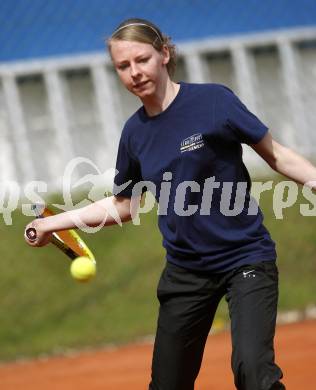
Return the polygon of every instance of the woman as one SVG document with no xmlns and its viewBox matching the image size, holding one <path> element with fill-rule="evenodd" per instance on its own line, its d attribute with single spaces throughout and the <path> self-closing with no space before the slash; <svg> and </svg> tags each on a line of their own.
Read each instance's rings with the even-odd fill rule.
<svg viewBox="0 0 316 390">
<path fill-rule="evenodd" d="M 176 62 L 174 45 L 152 22 L 141 19 L 130 19 L 123 22 L 114 32 L 107 42 L 114 66 L 123 85 L 141 100 L 143 105 L 126 123 L 121 136 L 117 159 L 118 173 L 115 178 L 114 195 L 81 209 L 34 221 L 27 226 L 37 229 L 37 240 L 28 244 L 41 247 L 50 241 L 51 232 L 75 227 L 74 223 L 91 226 L 116 224 L 115 219 L 111 217 L 116 209 L 122 221 L 129 221 L 137 208 L 146 188 L 137 186 L 141 180 L 149 182 L 159 204 L 159 225 L 163 238 L 167 261 L 159 282 L 157 293 L 160 304 L 159 316 L 152 365 L 152 376 L 149 390 L 192 390 L 200 368 L 204 347 L 219 302 L 224 295 L 229 305 L 233 348 L 232 366 L 236 389 L 251 390 L 285 389 L 280 380 L 283 374 L 274 361 L 274 339 L 278 292 L 278 275 L 275 246 L 262 222 L 262 212 L 249 213 L 250 199 L 250 178 L 242 160 L 241 143 L 247 143 L 275 170 L 301 184 L 316 179 L 316 168 L 302 157 L 274 141 L 268 130 L 239 100 L 229 89 L 221 85 L 176 83 L 170 79 Z M 239 213 L 231 212 L 231 208 L 223 207 L 222 199 L 228 196 L 229 205 L 239 202 L 242 206 Z M 238 189 L 238 183 L 246 183 L 244 197 Z"/>
</svg>

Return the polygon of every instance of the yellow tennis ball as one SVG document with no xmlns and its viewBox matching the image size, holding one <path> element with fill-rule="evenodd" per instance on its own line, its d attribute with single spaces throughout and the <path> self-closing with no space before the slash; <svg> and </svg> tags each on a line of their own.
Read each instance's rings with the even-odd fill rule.
<svg viewBox="0 0 316 390">
<path fill-rule="evenodd" d="M 77 281 L 84 282 L 88 281 L 95 276 L 96 272 L 96 266 L 94 261 L 87 257 L 83 256 L 77 258 L 71 263 L 70 272 L 73 278 L 77 280 Z"/>
</svg>

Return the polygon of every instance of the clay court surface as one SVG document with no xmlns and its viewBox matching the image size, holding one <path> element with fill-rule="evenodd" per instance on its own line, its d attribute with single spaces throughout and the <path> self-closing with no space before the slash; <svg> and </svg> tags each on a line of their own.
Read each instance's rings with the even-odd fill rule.
<svg viewBox="0 0 316 390">
<path fill-rule="evenodd" d="M 152 344 L 140 344 L 122 347 L 118 349 L 109 349 L 92 352 L 86 352 L 66 357 L 57 357 L 21 363 L 12 363 L 0 366 L 0 390 L 73 390 L 127 390 L 146 390 L 150 373 Z M 277 362 L 282 368 L 285 375 L 284 382 L 289 390 L 316 389 L 316 321 L 305 321 L 307 322 L 278 326 L 276 340 Z M 224 332 L 209 337 L 200 374 L 196 384 L 196 390 L 231 390 L 235 389 L 230 368 L 230 333 Z"/>
</svg>

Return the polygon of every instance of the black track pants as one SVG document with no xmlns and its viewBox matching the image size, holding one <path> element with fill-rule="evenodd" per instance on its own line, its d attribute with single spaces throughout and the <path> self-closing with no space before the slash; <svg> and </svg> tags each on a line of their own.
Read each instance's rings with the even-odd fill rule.
<svg viewBox="0 0 316 390">
<path fill-rule="evenodd" d="M 278 270 L 274 261 L 266 261 L 253 265 L 245 266 L 225 273 L 215 274 L 187 270 L 169 263 L 165 267 L 158 284 L 157 295 L 160 302 L 160 306 L 152 365 L 152 379 L 148 390 L 193 390 L 195 380 L 199 372 L 206 340 L 217 308 L 221 298 L 225 296 L 228 303 L 231 320 L 232 346 L 232 366 L 236 388 L 240 390 L 269 390 L 286 389 L 278 380 L 283 377 L 281 370 L 274 362 L 274 351 L 273 344 L 278 296 Z"/>
</svg>

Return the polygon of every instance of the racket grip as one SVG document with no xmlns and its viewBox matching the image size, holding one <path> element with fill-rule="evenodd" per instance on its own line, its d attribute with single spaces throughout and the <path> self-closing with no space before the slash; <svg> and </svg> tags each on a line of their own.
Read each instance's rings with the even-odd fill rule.
<svg viewBox="0 0 316 390">
<path fill-rule="evenodd" d="M 28 228 L 25 233 L 25 234 L 29 241 L 35 241 L 37 237 L 37 233 L 35 228 Z"/>
</svg>

